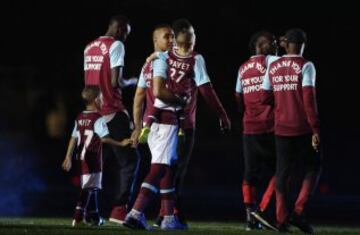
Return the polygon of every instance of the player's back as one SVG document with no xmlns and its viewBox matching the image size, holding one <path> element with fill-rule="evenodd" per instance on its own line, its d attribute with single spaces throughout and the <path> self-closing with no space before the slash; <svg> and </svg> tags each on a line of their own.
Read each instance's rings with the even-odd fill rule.
<svg viewBox="0 0 360 235">
<path fill-rule="evenodd" d="M 76 134 L 78 142 L 77 143 L 78 151 L 77 158 L 82 161 L 81 168 L 82 174 L 89 173 L 94 173 L 102 171 L 102 146 L 100 137 L 95 133 L 95 125 L 98 120 L 102 117 L 97 111 L 82 111 L 78 116 L 76 120 Z"/>
<path fill-rule="evenodd" d="M 239 67 L 239 75 L 238 77 L 241 89 L 237 92 L 242 92 L 244 99 L 244 105 L 245 107 L 243 120 L 244 124 L 244 134 L 255 134 L 269 132 L 273 131 L 273 127 L 274 119 L 273 109 L 270 105 L 266 105 L 261 102 L 261 86 L 267 69 L 267 65 L 268 57 L 265 55 L 256 55 L 251 57 Z"/>
<path fill-rule="evenodd" d="M 94 85 L 99 86 L 101 94 L 100 95 L 101 106 L 100 111 L 103 115 L 114 113 L 119 111 L 124 110 L 124 106 L 122 102 L 122 93 L 120 87 L 113 87 L 111 83 L 111 60 L 112 49 L 114 45 L 121 45 L 120 48 L 124 49 L 123 43 L 115 39 L 112 37 L 102 36 L 87 45 L 84 52 L 84 61 L 85 81 L 85 85 Z"/>
<path fill-rule="evenodd" d="M 159 59 L 164 60 L 167 65 L 167 76 L 170 80 L 168 85 L 173 92 L 183 96 L 185 95 L 190 98 L 190 103 L 186 106 L 184 110 L 185 118 L 185 129 L 191 129 L 195 128 L 196 116 L 198 87 L 210 82 L 209 77 L 207 73 L 204 59 L 201 54 L 196 52 L 192 52 L 189 56 L 179 56 L 175 50 L 164 53 L 160 53 Z"/>
<path fill-rule="evenodd" d="M 85 81 L 85 85 L 99 85 L 101 76 L 111 76 L 110 65 L 109 53 L 111 45 L 116 41 L 110 37 L 100 37 L 95 40 L 89 43 L 86 47 L 84 53 L 84 61 Z"/>
<path fill-rule="evenodd" d="M 302 56 L 296 55 L 284 55 L 284 56 L 270 65 L 269 70 L 269 78 L 273 87 L 275 102 L 275 133 L 282 135 L 297 135 L 311 133 L 311 129 L 308 123 L 303 102 L 303 95 L 302 88 L 303 80 L 302 71 L 305 64 L 308 63 Z"/>
<path fill-rule="evenodd" d="M 143 66 L 141 73 L 141 75 L 139 81 L 139 85 L 140 83 L 142 84 L 141 86 L 142 88 L 146 88 L 146 105 L 144 113 L 144 116 L 148 116 L 151 109 L 154 103 L 155 99 L 153 92 L 153 88 L 152 86 L 153 80 L 152 82 L 153 74 L 153 61 L 149 61 L 151 62 L 146 62 Z"/>
<path fill-rule="evenodd" d="M 170 79 L 168 79 L 167 86 L 171 91 L 183 96 L 190 96 L 191 91 L 194 84 L 194 76 L 195 57 L 197 53 L 193 52 L 188 56 L 181 56 L 177 54 L 175 50 L 171 50 L 168 54 L 167 63 L 169 67 L 168 71 L 168 75 Z"/>
</svg>

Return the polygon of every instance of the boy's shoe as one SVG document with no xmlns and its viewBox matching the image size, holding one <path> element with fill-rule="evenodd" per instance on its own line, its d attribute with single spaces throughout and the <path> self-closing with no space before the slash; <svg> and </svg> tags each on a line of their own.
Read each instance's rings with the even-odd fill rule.
<svg viewBox="0 0 360 235">
<path fill-rule="evenodd" d="M 164 216 L 164 218 L 161 223 L 161 227 L 160 225 L 161 230 L 186 230 L 187 228 L 188 227 L 180 223 L 177 217 L 177 216 L 172 215 L 170 216 Z"/>
</svg>

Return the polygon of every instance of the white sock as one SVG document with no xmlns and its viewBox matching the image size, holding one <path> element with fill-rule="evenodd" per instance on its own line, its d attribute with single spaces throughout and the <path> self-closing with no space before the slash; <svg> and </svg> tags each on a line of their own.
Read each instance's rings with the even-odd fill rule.
<svg viewBox="0 0 360 235">
<path fill-rule="evenodd" d="M 139 220 L 140 220 L 142 213 L 134 209 L 133 208 L 130 212 L 130 215 L 135 218 Z"/>
<path fill-rule="evenodd" d="M 168 221 L 172 221 L 174 219 L 174 215 L 165 215 L 164 218 L 164 220 Z"/>
</svg>

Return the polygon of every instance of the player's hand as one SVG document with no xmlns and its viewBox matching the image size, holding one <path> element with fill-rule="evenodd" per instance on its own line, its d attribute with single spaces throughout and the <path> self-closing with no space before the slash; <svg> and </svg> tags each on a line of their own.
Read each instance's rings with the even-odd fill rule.
<svg viewBox="0 0 360 235">
<path fill-rule="evenodd" d="M 133 143 L 133 141 L 130 137 L 129 139 L 125 139 L 120 142 L 120 145 L 124 147 L 128 145 L 132 145 Z"/>
<path fill-rule="evenodd" d="M 135 128 L 132 133 L 131 136 L 131 138 L 132 142 L 133 140 L 132 147 L 137 147 L 138 143 L 139 145 L 139 139 L 138 141 L 141 131 L 141 129 L 139 129 Z"/>
<path fill-rule="evenodd" d="M 317 153 L 319 151 L 320 143 L 320 138 L 319 134 L 315 133 L 314 135 L 313 133 L 312 140 L 312 146 Z"/>
<path fill-rule="evenodd" d="M 220 123 L 220 129 L 223 134 L 228 133 L 231 129 L 231 122 L 230 120 L 227 116 L 219 119 Z"/>
<path fill-rule="evenodd" d="M 70 170 L 72 166 L 71 158 L 68 158 L 66 157 L 62 164 L 62 168 L 66 171 L 68 172 Z"/>
<path fill-rule="evenodd" d="M 153 52 L 150 56 L 146 58 L 146 62 L 148 63 L 158 58 L 157 53 L 158 52 Z"/>
</svg>

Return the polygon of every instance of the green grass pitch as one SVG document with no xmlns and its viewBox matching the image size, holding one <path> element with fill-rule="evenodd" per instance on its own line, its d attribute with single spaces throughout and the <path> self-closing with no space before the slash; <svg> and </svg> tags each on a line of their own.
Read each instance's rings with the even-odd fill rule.
<svg viewBox="0 0 360 235">
<path fill-rule="evenodd" d="M 260 235 L 270 235 L 277 234 L 276 232 L 264 231 L 248 232 L 244 231 L 244 224 L 233 222 L 189 222 L 189 230 L 183 231 L 172 232 L 156 230 L 151 232 L 130 230 L 120 226 L 118 226 L 108 222 L 102 227 L 82 227 L 72 228 L 70 225 L 72 219 L 58 218 L 0 218 L 0 235 L 33 235 L 46 235 L 53 234 L 58 235 L 62 234 L 71 235 L 88 235 L 103 234 L 110 235 L 131 234 L 135 235 L 150 234 L 162 234 L 205 235 L 210 235 L 214 234 L 225 235 L 239 235 L 243 234 Z M 315 225 L 315 235 L 330 235 L 334 234 L 353 235 L 360 234 L 360 227 L 349 227 L 337 225 Z M 292 227 L 292 234 L 302 234 L 300 231 Z"/>
</svg>

